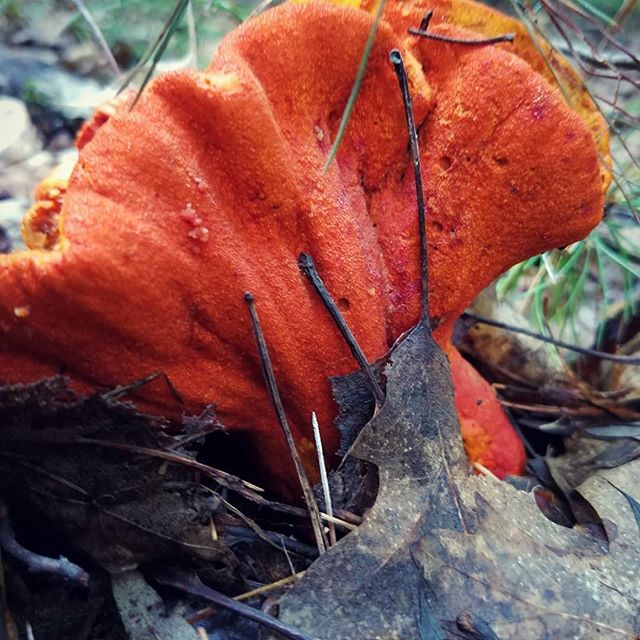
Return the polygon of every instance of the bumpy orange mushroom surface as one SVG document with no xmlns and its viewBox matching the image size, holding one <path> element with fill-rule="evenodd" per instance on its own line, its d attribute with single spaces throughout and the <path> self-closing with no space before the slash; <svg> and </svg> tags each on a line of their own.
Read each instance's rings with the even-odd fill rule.
<svg viewBox="0 0 640 640">
<path fill-rule="evenodd" d="M 206 72 L 182 71 L 157 77 L 131 110 L 126 103 L 102 112 L 83 132 L 79 159 L 62 198 L 44 192 L 25 224 L 29 249 L 0 258 L 0 378 L 21 383 L 62 370 L 79 383 L 95 388 L 132 381 L 162 369 L 186 402 L 183 407 L 159 380 L 141 390 L 146 406 L 169 415 L 199 411 L 213 401 L 225 426 L 250 431 L 273 487 L 292 490 L 296 481 L 263 381 L 243 295 L 248 289 L 254 293 L 285 405 L 297 442 L 311 467 L 314 454 L 309 437 L 311 411 L 317 411 L 327 451 L 336 450 L 335 407 L 327 377 L 349 373 L 355 368 L 348 348 L 297 266 L 299 252 L 310 253 L 369 360 L 380 357 L 419 318 L 419 253 L 415 193 L 400 95 L 388 59 L 389 49 L 400 48 L 407 64 L 421 141 L 428 216 L 431 309 L 439 326 L 436 336 L 452 359 L 456 398 L 468 451 L 503 475 L 521 469 L 525 454 L 502 413 L 503 423 L 482 424 L 463 390 L 497 408 L 495 396 L 479 384 L 450 343 L 452 324 L 480 289 L 511 265 L 536 253 L 581 239 L 601 218 L 603 193 L 593 107 L 574 111 L 525 54 L 522 43 L 473 47 L 417 38 L 406 33 L 406 25 L 417 26 L 423 7 L 389 0 L 345 138 L 326 176 L 322 169 L 348 98 L 372 20 L 366 9 L 340 8 L 324 2 L 280 6 L 246 23 L 226 38 Z M 478 38 L 500 15 L 470 2 L 436 3 L 432 32 L 459 38 Z M 476 429 L 500 431 L 502 436 L 477 439 Z M 599 120 L 600 144 L 607 132 Z"/>
</svg>

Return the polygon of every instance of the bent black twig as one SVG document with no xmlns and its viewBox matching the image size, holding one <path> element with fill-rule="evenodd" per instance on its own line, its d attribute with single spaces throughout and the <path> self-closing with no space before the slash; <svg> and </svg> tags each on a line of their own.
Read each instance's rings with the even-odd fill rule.
<svg viewBox="0 0 640 640">
<path fill-rule="evenodd" d="M 516 33 L 509 33 L 494 37 L 473 39 L 463 39 L 446 36 L 429 32 L 423 29 L 421 23 L 421 28 L 409 28 L 407 33 L 424 38 L 446 43 L 473 46 L 491 45 L 506 42 L 513 42 Z"/>
<path fill-rule="evenodd" d="M 419 220 L 421 289 L 421 320 L 429 331 L 431 330 L 429 311 L 428 272 L 428 250 L 426 230 L 426 210 L 422 178 L 419 146 L 411 96 L 409 90 L 407 74 L 401 54 L 397 49 L 390 51 L 389 58 L 395 71 L 401 91 L 410 143 L 411 158 L 413 162 Z M 423 20 L 430 20 L 428 13 Z"/>
<path fill-rule="evenodd" d="M 313 287 L 332 317 L 360 368 L 366 377 L 378 408 L 384 403 L 385 395 L 381 388 L 373 370 L 366 357 L 326 287 L 316 268 L 312 256 L 302 252 L 299 257 L 299 264 L 300 268 L 310 281 Z"/>
<path fill-rule="evenodd" d="M 515 37 L 515 32 L 493 37 L 476 39 L 462 39 L 445 36 L 428 32 L 431 20 L 434 14 L 433 10 L 429 10 L 423 17 L 418 28 L 409 28 L 408 32 L 413 35 L 442 42 L 453 44 L 470 45 L 489 45 L 504 42 L 512 42 Z"/>
</svg>

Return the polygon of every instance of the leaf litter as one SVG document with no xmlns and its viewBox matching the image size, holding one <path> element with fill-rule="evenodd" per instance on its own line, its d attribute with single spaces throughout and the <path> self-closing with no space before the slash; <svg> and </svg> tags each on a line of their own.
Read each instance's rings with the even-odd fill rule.
<svg viewBox="0 0 640 640">
<path fill-rule="evenodd" d="M 208 519 L 221 509 L 220 497 L 197 482 L 197 473 L 202 469 L 191 455 L 174 447 L 179 441 L 168 433 L 164 421 L 139 413 L 130 405 L 98 395 L 77 399 L 61 377 L 36 384 L 3 388 L 0 399 L 0 481 L 9 494 L 20 495 L 22 503 L 57 525 L 70 541 L 106 569 L 116 571 L 133 564 L 179 554 L 227 563 L 231 561 L 226 549 L 211 539 Z M 202 421 L 201 436 L 220 427 L 207 412 Z M 241 481 L 221 475 L 217 480 L 246 491 Z"/>
<path fill-rule="evenodd" d="M 640 586 L 636 578 L 640 569 L 640 502 L 637 424 L 593 425 L 580 432 L 579 444 L 594 438 L 613 440 L 587 455 L 570 448 L 564 456 L 537 458 L 544 477 L 567 504 L 574 527 L 558 526 L 542 514 L 533 496 L 504 482 L 471 474 L 462 444 L 447 360 L 433 340 L 428 322 L 423 321 L 398 342 L 386 363 L 380 363 L 386 383 L 386 399 L 378 413 L 360 373 L 333 381 L 348 455 L 340 473 L 332 473 L 333 485 L 343 492 L 340 508 L 354 508 L 357 514 L 373 503 L 361 526 L 323 554 L 280 601 L 280 619 L 317 639 L 470 638 L 636 638 L 640 632 Z M 62 529 L 71 543 L 108 570 L 183 555 L 191 560 L 222 565 L 216 580 L 231 591 L 238 586 L 238 563 L 223 524 L 238 513 L 227 509 L 223 495 L 233 492 L 261 503 L 255 489 L 238 479 L 211 471 L 219 493 L 198 481 L 205 470 L 183 443 L 205 435 L 216 422 L 212 413 L 184 424 L 187 437 L 174 439 L 164 430 L 167 425 L 105 395 L 76 399 L 61 378 L 34 385 L 0 389 L 0 479 L 4 490 L 19 489 L 33 508 Z M 180 615 L 165 612 L 160 598 L 137 573 L 127 572 L 114 579 L 114 594 L 130 637 L 198 638 Z M 252 541 L 274 536 L 251 522 Z M 226 526 L 227 533 L 239 525 L 237 519 Z M 223 536 L 211 535 L 214 521 Z"/>
<path fill-rule="evenodd" d="M 241 593 L 257 581 L 265 583 L 288 573 L 290 561 L 298 571 L 317 555 L 311 547 L 277 531 L 267 531 L 235 505 L 250 506 L 263 519 L 265 506 L 272 520 L 305 517 L 305 510 L 269 502 L 249 483 L 199 462 L 195 457 L 205 436 L 222 429 L 211 406 L 199 416 L 186 417 L 181 429 L 160 418 L 138 412 L 132 404 L 122 401 L 128 387 L 86 397 L 76 395 L 62 376 L 28 385 L 0 387 L 0 487 L 11 512 L 0 511 L 0 541 L 6 553 L 3 558 L 9 605 L 22 627 L 30 620 L 38 640 L 80 637 L 85 624 L 95 640 L 122 638 L 115 613 L 117 605 L 130 637 L 187 638 L 185 625 L 154 603 L 152 612 L 145 603 L 154 599 L 153 591 L 142 584 L 143 578 L 129 572 L 133 567 L 176 566 L 230 593 Z M 50 558 L 62 547 L 91 574 L 87 595 L 64 580 L 75 575 L 67 558 Z M 112 599 L 105 571 L 114 575 Z M 32 571 L 50 574 L 36 580 Z M 29 550 L 29 542 L 45 555 Z M 275 517 L 269 508 L 278 509 Z"/>
</svg>

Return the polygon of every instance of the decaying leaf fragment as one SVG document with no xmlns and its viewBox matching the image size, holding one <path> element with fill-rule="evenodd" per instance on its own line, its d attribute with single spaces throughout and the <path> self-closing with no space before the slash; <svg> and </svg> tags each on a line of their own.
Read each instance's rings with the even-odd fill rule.
<svg viewBox="0 0 640 640">
<path fill-rule="evenodd" d="M 478 518 L 478 530 L 471 536 L 461 536 L 443 530 L 421 540 L 413 553 L 447 620 L 461 606 L 479 612 L 501 639 L 536 640 L 543 637 L 562 638 L 635 638 L 640 631 L 640 585 L 637 578 L 640 567 L 639 524 L 627 495 L 637 502 L 640 465 L 634 462 L 616 469 L 598 473 L 577 489 L 591 503 L 605 523 L 609 537 L 608 549 L 599 549 L 594 539 L 546 520 L 534 506 L 530 495 L 519 493 L 513 488 L 486 480 L 474 479 L 460 485 L 461 500 L 468 508 L 475 508 Z"/>
<path fill-rule="evenodd" d="M 467 474 L 467 466 L 453 403 L 452 387 L 445 355 L 437 346 L 424 325 L 418 325 L 394 351 L 387 369 L 387 397 L 382 409 L 363 431 L 352 448 L 352 454 L 376 465 L 379 471 L 380 486 L 376 502 L 362 525 L 329 551 L 308 570 L 303 581 L 283 599 L 280 616 L 287 622 L 321 638 L 400 638 L 419 637 L 420 617 L 432 620 L 434 611 L 428 587 L 416 569 L 411 550 L 418 540 L 431 529 L 442 528 L 461 531 L 468 527 L 468 515 L 459 508 L 457 490 L 452 478 Z"/>
</svg>

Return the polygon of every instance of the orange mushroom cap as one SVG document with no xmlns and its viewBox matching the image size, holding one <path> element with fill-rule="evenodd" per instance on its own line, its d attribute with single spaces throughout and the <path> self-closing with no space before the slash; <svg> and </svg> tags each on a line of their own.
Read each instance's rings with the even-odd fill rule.
<svg viewBox="0 0 640 640">
<path fill-rule="evenodd" d="M 21 383 L 62 370 L 87 388 L 123 384 L 162 369 L 186 403 L 182 407 L 159 380 L 141 390 L 146 407 L 171 415 L 198 411 L 213 401 L 225 426 L 251 432 L 272 487 L 296 493 L 296 478 L 263 382 L 243 294 L 248 289 L 254 293 L 291 428 L 310 467 L 315 456 L 309 437 L 311 410 L 318 414 L 326 450 L 336 451 L 338 435 L 332 424 L 336 411 L 327 377 L 349 373 L 356 368 L 346 344 L 297 267 L 299 252 L 309 252 L 368 358 L 375 361 L 418 319 L 420 287 L 415 193 L 400 95 L 388 59 L 389 49 L 400 48 L 407 64 L 421 140 L 424 183 L 428 204 L 431 311 L 439 323 L 437 339 L 453 359 L 457 409 L 466 406 L 461 395 L 471 374 L 449 342 L 454 321 L 480 290 L 508 267 L 536 253 L 581 239 L 602 217 L 603 193 L 598 149 L 590 126 L 513 46 L 470 47 L 408 37 L 400 16 L 407 5 L 389 1 L 339 155 L 325 176 L 321 171 L 349 95 L 372 20 L 367 11 L 318 2 L 278 7 L 248 22 L 225 38 L 207 72 L 180 71 L 161 76 L 148 85 L 135 108 L 113 108 L 85 129 L 79 159 L 55 219 L 55 242 L 33 241 L 33 213 L 26 218 L 28 250 L 0 257 L 0 378 Z M 501 473 L 520 469 L 524 460 L 522 448 L 506 422 L 503 460 L 496 463 Z M 433 32 L 463 38 L 478 34 L 446 22 L 434 23 Z M 477 458 L 501 456 L 495 437 Z"/>
</svg>

